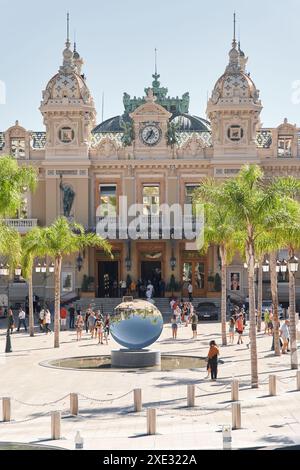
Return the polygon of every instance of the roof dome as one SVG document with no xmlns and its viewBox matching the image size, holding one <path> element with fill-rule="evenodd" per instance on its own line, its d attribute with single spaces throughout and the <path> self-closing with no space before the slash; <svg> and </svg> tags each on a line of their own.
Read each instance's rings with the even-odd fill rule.
<svg viewBox="0 0 300 470">
<path fill-rule="evenodd" d="M 259 97 L 259 92 L 249 74 L 246 73 L 245 68 L 247 61 L 243 52 L 235 46 L 238 46 L 234 40 L 233 46 L 229 54 L 229 63 L 224 73 L 216 83 L 210 100 L 212 104 L 223 104 L 234 103 L 232 104 L 249 103 L 260 104 Z"/>
<path fill-rule="evenodd" d="M 93 100 L 90 93 L 83 76 L 78 73 L 77 62 L 78 60 L 74 55 L 70 48 L 70 43 L 67 39 L 66 47 L 63 53 L 63 64 L 60 68 L 58 73 L 49 81 L 43 94 L 43 104 L 56 104 L 60 101 L 67 99 L 73 102 L 75 101 L 86 104 L 93 104 Z"/>
<path fill-rule="evenodd" d="M 211 132 L 211 130 L 210 123 L 206 120 L 197 116 L 191 115 L 184 113 L 180 114 L 178 114 L 174 116 L 171 120 L 172 123 L 178 124 L 178 131 L 181 132 Z"/>
<path fill-rule="evenodd" d="M 93 131 L 93 133 L 120 133 L 124 132 L 123 122 L 130 121 L 130 118 L 126 116 L 128 115 L 124 115 L 122 116 L 116 116 L 108 119 L 98 125 Z"/>
</svg>

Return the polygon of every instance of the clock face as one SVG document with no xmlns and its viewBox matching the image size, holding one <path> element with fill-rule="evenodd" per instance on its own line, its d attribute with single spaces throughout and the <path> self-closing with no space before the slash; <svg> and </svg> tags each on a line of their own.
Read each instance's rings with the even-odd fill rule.
<svg viewBox="0 0 300 470">
<path fill-rule="evenodd" d="M 142 129 L 140 133 L 141 139 L 144 144 L 149 146 L 153 146 L 157 144 L 161 139 L 162 134 L 161 130 L 157 125 L 153 124 L 149 124 L 142 128 Z"/>
</svg>

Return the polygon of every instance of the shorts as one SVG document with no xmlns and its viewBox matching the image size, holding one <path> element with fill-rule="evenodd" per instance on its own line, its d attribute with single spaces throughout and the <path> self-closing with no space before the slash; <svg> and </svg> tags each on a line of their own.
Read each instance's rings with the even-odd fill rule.
<svg viewBox="0 0 300 470">
<path fill-rule="evenodd" d="M 236 330 L 239 335 L 242 335 L 243 333 L 244 332 L 240 330 Z"/>
<path fill-rule="evenodd" d="M 172 326 L 173 329 L 177 329 L 178 327 L 179 326 L 175 323 L 173 323 Z"/>
<path fill-rule="evenodd" d="M 197 324 L 192 324 L 192 331 L 197 331 Z"/>
<path fill-rule="evenodd" d="M 67 319 L 60 319 L 61 325 L 62 326 L 66 326 L 67 322 Z"/>
</svg>

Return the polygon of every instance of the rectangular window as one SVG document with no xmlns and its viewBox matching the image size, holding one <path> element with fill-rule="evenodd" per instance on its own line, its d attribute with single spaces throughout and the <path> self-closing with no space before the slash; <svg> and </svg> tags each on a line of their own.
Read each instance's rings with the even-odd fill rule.
<svg viewBox="0 0 300 470">
<path fill-rule="evenodd" d="M 292 147 L 293 137 L 291 136 L 279 136 L 278 141 L 278 157 L 284 158 L 288 158 L 292 157 Z"/>
<path fill-rule="evenodd" d="M 143 204 L 144 208 L 143 211 L 143 215 L 153 215 L 158 216 L 159 214 L 160 198 L 160 187 L 157 185 L 144 185 L 143 188 Z"/>
<path fill-rule="evenodd" d="M 187 204 L 192 204 L 193 200 L 193 194 L 196 189 L 199 188 L 199 184 L 186 184 L 185 187 L 185 199 L 184 203 Z"/>
<path fill-rule="evenodd" d="M 15 139 L 11 139 L 11 154 L 14 158 L 19 159 L 25 159 L 25 141 L 24 139 L 14 138 Z"/>
<path fill-rule="evenodd" d="M 117 215 L 117 204 L 116 185 L 100 185 L 99 191 L 100 193 L 100 213 L 101 217 L 104 217 L 109 216 L 113 217 Z"/>
</svg>

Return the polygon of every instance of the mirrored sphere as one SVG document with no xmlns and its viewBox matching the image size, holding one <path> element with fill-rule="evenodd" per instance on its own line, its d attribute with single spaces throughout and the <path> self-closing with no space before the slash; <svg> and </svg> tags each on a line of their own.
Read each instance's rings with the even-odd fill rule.
<svg viewBox="0 0 300 470">
<path fill-rule="evenodd" d="M 132 300 L 134 301 L 124 302 L 115 308 L 114 312 L 111 316 L 110 330 L 112 336 L 117 343 L 126 348 L 134 350 L 146 348 L 155 342 L 161 335 L 163 328 L 163 318 L 156 306 L 146 301 L 140 300 Z"/>
</svg>

